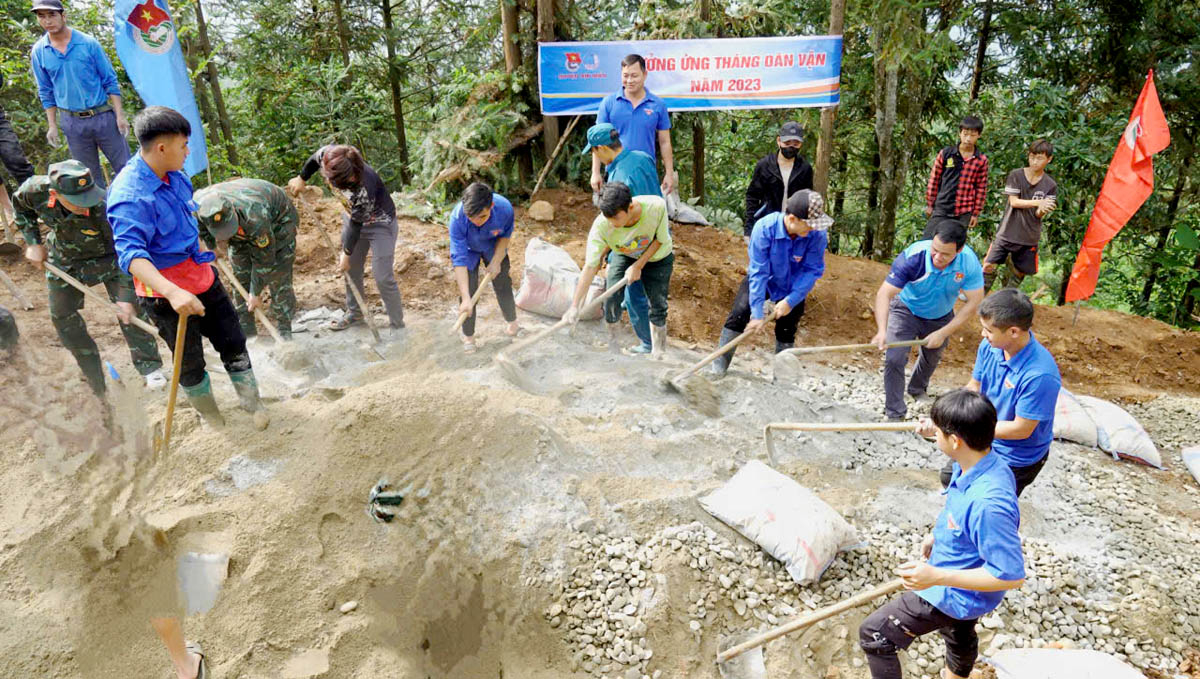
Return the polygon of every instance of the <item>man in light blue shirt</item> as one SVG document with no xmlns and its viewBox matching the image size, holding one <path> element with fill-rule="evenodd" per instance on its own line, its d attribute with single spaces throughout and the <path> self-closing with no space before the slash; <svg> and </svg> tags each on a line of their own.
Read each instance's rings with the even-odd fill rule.
<svg viewBox="0 0 1200 679">
<path fill-rule="evenodd" d="M 875 316 L 878 331 L 871 341 L 886 352 L 884 376 L 885 414 L 889 420 L 903 420 L 907 414 L 904 392 L 915 398 L 923 397 L 947 341 L 957 329 L 973 315 L 983 298 L 983 280 L 982 267 L 975 253 L 966 245 L 966 229 L 957 221 L 947 218 L 935 224 L 933 239 L 916 242 L 897 256 L 875 299 Z M 923 339 L 927 342 L 919 350 L 919 360 L 905 389 L 904 374 L 910 352 L 909 346 L 888 348 L 887 343 Z M 954 305 L 960 291 L 965 292 L 967 302 L 955 314 Z"/>
<path fill-rule="evenodd" d="M 88 167 L 97 185 L 106 187 L 98 153 L 103 151 L 116 176 L 130 158 L 130 149 L 126 138 L 129 128 L 122 106 L 121 94 L 115 70 L 99 43 L 90 36 L 67 26 L 63 7 L 60 0 L 34 0 L 33 10 L 46 33 L 35 42 L 30 54 L 32 69 L 48 124 L 47 139 L 53 147 L 60 145 L 58 112 L 64 113 L 61 123 L 72 157 Z"/>
<path fill-rule="evenodd" d="M 659 151 L 661 151 L 665 172 L 661 187 L 663 196 L 669 195 L 676 188 L 677 182 L 673 161 L 673 149 L 670 134 L 671 123 L 666 103 L 644 87 L 648 71 L 644 58 L 636 54 L 629 54 L 621 62 L 622 91 L 607 96 L 602 100 L 597 114 L 596 123 L 610 123 L 616 128 L 626 148 L 644 152 L 656 161 Z M 600 161 L 594 157 L 590 182 L 593 192 L 598 192 L 603 180 Z"/>
<path fill-rule="evenodd" d="M 950 458 L 954 473 L 945 492 L 945 505 L 935 521 L 933 532 L 922 543 L 923 560 L 906 562 L 895 569 L 907 591 L 874 611 L 859 627 L 859 643 L 866 656 L 872 679 L 901 679 L 902 673 L 897 653 L 913 644 L 919 636 L 938 630 L 945 642 L 946 671 L 939 674 L 944 679 L 965 679 L 970 676 L 978 653 L 977 619 L 998 608 L 1006 591 L 1020 588 L 1026 579 L 1019 530 L 1020 518 L 1013 475 L 1004 459 L 990 449 L 997 424 L 997 411 L 984 395 L 965 389 L 956 389 L 937 399 L 930 414 L 937 447 Z"/>
</svg>

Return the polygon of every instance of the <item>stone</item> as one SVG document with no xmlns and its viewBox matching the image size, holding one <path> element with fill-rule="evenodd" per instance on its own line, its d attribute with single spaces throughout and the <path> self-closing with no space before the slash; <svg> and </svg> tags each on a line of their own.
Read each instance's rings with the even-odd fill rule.
<svg viewBox="0 0 1200 679">
<path fill-rule="evenodd" d="M 542 200 L 538 200 L 531 204 L 528 210 L 528 216 L 536 221 L 545 222 L 553 221 L 555 213 L 553 205 L 546 201 Z"/>
<path fill-rule="evenodd" d="M 343 614 L 347 614 L 355 610 L 358 606 L 358 601 L 351 600 L 344 603 L 339 607 L 339 611 Z"/>
</svg>

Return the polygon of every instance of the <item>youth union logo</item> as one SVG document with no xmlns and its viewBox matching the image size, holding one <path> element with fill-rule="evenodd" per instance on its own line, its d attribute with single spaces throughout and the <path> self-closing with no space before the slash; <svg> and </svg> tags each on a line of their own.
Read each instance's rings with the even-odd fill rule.
<svg viewBox="0 0 1200 679">
<path fill-rule="evenodd" d="M 152 54 L 163 54 L 174 45 L 175 31 L 169 15 L 161 8 L 154 4 L 153 0 L 147 0 L 135 7 L 126 20 L 134 27 L 133 38 L 140 48 Z"/>
</svg>

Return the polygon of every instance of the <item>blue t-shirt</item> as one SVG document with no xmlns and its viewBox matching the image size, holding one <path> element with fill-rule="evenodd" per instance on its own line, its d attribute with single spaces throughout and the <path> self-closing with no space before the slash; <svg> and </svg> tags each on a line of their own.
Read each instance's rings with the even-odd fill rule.
<svg viewBox="0 0 1200 679">
<path fill-rule="evenodd" d="M 494 254 L 497 239 L 511 237 L 514 229 L 514 211 L 510 200 L 494 192 L 491 212 L 487 221 L 481 226 L 474 225 L 464 213 L 462 203 L 458 203 L 453 210 L 449 222 L 450 247 L 452 267 L 463 266 L 470 270 L 477 268 L 481 256 L 490 262 Z"/>
<path fill-rule="evenodd" d="M 930 565 L 951 570 L 967 570 L 983 567 L 996 578 L 1009 581 L 1025 578 L 1024 560 L 1018 530 L 1020 519 L 1013 473 L 1002 457 L 989 452 L 965 474 L 956 462 L 949 486 L 945 489 L 946 502 L 935 523 L 933 532 L 934 542 L 929 561 Z M 976 619 L 994 610 L 1004 598 L 1004 591 L 985 592 L 938 586 L 916 592 L 919 596 L 945 614 L 960 620 Z"/>
<path fill-rule="evenodd" d="M 751 317 L 758 320 L 764 317 L 764 300 L 769 297 L 773 302 L 784 298 L 793 308 L 805 299 L 824 272 L 824 258 L 828 235 L 823 230 L 812 230 L 804 236 L 794 238 L 787 232 L 783 213 L 773 213 L 763 217 L 756 222 L 750 237 L 748 274 Z"/>
<path fill-rule="evenodd" d="M 624 148 L 644 152 L 656 163 L 657 155 L 657 130 L 670 130 L 671 124 L 667 106 L 663 101 L 647 89 L 643 99 L 635 109 L 631 101 L 626 98 L 622 88 L 621 92 L 608 95 L 601 102 L 595 123 L 611 123 L 617 130 Z"/>
<path fill-rule="evenodd" d="M 1000 421 L 1011 421 L 1018 417 L 1037 421 L 1038 425 L 1030 436 L 1021 440 L 994 439 L 992 451 L 1002 456 L 1011 467 L 1024 467 L 1034 464 L 1046 455 L 1053 437 L 1053 423 L 1058 395 L 1062 385 L 1060 372 L 1052 355 L 1030 332 L 1029 343 L 1010 359 L 1005 360 L 1002 350 L 992 347 L 985 339 L 980 342 L 972 375 L 980 384 L 980 392 L 988 397 L 995 407 Z"/>
<path fill-rule="evenodd" d="M 115 70 L 99 43 L 92 37 L 72 28 L 69 42 L 65 53 L 60 52 L 49 43 L 49 35 L 45 34 L 35 42 L 30 54 L 33 74 L 37 84 L 39 97 L 44 109 L 55 107 L 73 111 L 81 111 L 94 108 L 106 102 L 109 95 L 121 95 Z"/>
<path fill-rule="evenodd" d="M 653 195 L 662 197 L 661 189 L 653 158 L 641 151 L 624 148 L 607 167 L 608 182 L 621 182 L 628 186 L 633 196 L 644 195 Z"/>
<path fill-rule="evenodd" d="M 900 289 L 899 298 L 915 316 L 927 319 L 938 319 L 952 312 L 959 290 L 970 291 L 982 289 L 983 285 L 982 267 L 976 255 L 970 247 L 966 246 L 945 269 L 939 270 L 933 266 L 931 254 L 932 240 L 922 240 L 911 245 L 895 258 L 886 279 L 887 283 Z"/>
<path fill-rule="evenodd" d="M 109 190 L 107 202 L 107 216 L 111 226 L 120 268 L 128 274 L 131 261 L 136 258 L 148 259 L 160 271 L 190 258 L 201 264 L 214 261 L 214 253 L 200 250 L 192 184 L 184 173 L 177 171 L 168 173 L 168 182 L 163 182 L 138 153 L 124 167 L 114 180 Z"/>
</svg>

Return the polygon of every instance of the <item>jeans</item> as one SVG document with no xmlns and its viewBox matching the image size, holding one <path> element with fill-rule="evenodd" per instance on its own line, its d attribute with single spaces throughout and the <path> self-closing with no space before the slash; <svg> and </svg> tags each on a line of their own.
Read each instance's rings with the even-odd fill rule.
<svg viewBox="0 0 1200 679">
<path fill-rule="evenodd" d="M 673 268 L 674 257 L 673 253 L 656 262 L 648 262 L 644 267 L 639 282 L 648 306 L 648 319 L 654 326 L 665 327 L 667 319 L 669 284 Z M 637 259 L 611 252 L 608 259 L 607 283 L 610 288 L 623 278 L 627 270 Z M 605 320 L 609 323 L 616 323 L 620 321 L 622 299 L 616 295 L 605 300 Z M 632 297 L 626 302 L 632 322 L 637 332 L 636 322 L 644 308 L 638 298 Z M 630 295 L 628 286 L 624 295 Z"/>
</svg>

